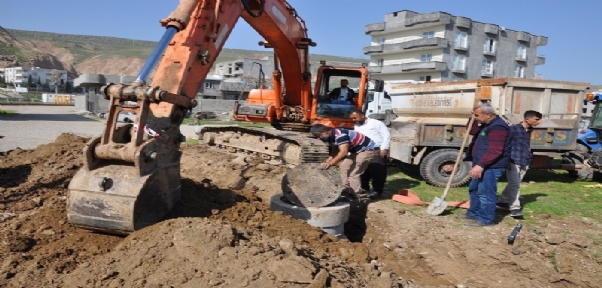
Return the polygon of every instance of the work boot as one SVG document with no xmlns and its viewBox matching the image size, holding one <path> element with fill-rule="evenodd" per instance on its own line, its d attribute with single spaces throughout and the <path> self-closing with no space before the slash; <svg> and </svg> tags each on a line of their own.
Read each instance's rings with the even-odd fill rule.
<svg viewBox="0 0 602 288">
<path fill-rule="evenodd" d="M 476 227 L 480 227 L 493 226 L 496 224 L 494 223 L 483 223 L 473 219 L 472 219 L 465 223 L 465 226 Z"/>
<path fill-rule="evenodd" d="M 367 196 L 371 199 L 374 200 L 380 198 L 381 193 L 374 191 L 372 192 Z"/>
<path fill-rule="evenodd" d="M 459 219 L 473 220 L 474 218 L 469 216 L 465 214 L 456 214 L 455 217 Z"/>
<path fill-rule="evenodd" d="M 358 194 L 362 195 L 365 194 L 369 194 L 367 193 L 371 192 L 363 188 L 361 188 L 358 193 Z"/>
<path fill-rule="evenodd" d="M 512 218 L 519 219 L 523 219 L 524 216 L 521 210 L 517 209 L 513 210 L 510 211 L 510 215 Z"/>
</svg>

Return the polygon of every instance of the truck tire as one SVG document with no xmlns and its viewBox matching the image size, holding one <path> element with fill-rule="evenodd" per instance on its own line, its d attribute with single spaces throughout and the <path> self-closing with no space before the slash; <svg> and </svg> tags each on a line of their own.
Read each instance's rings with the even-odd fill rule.
<svg viewBox="0 0 602 288">
<path fill-rule="evenodd" d="M 446 172 L 443 168 L 447 165 L 454 165 L 459 151 L 455 149 L 441 149 L 430 152 L 422 161 L 420 165 L 420 174 L 427 183 L 434 186 L 443 188 L 446 187 L 448 179 L 451 175 L 451 172 Z M 463 161 L 463 162 L 459 164 L 454 179 L 451 184 L 452 189 L 453 188 L 461 186 L 467 183 L 470 179 L 469 173 L 471 169 L 471 163 Z"/>
<path fill-rule="evenodd" d="M 589 181 L 593 180 L 593 170 L 583 163 L 588 160 L 584 157 L 588 157 L 584 154 L 581 153 L 585 151 L 586 153 L 589 151 L 585 145 L 581 144 L 577 144 L 576 151 L 579 153 L 572 152 L 566 153 L 563 157 L 563 163 L 566 164 L 582 165 L 583 168 L 578 170 L 569 170 L 568 174 L 578 180 L 585 181 Z"/>
</svg>

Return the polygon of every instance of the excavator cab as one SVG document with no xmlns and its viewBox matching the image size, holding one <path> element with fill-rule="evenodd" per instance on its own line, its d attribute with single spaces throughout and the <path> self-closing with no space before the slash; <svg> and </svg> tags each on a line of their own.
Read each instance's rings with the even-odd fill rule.
<svg viewBox="0 0 602 288">
<path fill-rule="evenodd" d="M 362 109 L 364 103 L 368 100 L 366 96 L 368 89 L 367 69 L 364 67 L 336 67 L 323 64 L 318 71 L 314 88 L 314 103 L 312 119 L 316 120 L 321 124 L 333 127 L 342 127 L 351 128 L 354 124 L 349 117 L 350 113 L 353 109 Z"/>
</svg>

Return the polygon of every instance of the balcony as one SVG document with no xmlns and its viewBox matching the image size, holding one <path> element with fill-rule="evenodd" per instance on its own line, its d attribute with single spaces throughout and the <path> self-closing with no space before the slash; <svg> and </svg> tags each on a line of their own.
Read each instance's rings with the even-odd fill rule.
<svg viewBox="0 0 602 288">
<path fill-rule="evenodd" d="M 379 53 L 383 52 L 383 44 L 379 44 L 377 45 L 373 45 L 367 46 L 363 48 L 363 54 L 368 54 Z"/>
<path fill-rule="evenodd" d="M 375 23 L 369 24 L 365 26 L 365 34 L 370 34 L 374 32 L 381 32 L 385 30 L 385 23 L 383 22 L 379 23 Z"/>
<path fill-rule="evenodd" d="M 419 14 L 412 17 L 405 18 L 405 26 L 410 27 L 415 26 L 421 24 L 436 24 L 434 25 L 443 24 L 448 24 L 451 22 L 451 18 L 449 14 L 444 13 L 440 12 L 435 12 L 431 13 Z"/>
<path fill-rule="evenodd" d="M 463 74 L 467 73 L 466 72 L 466 67 L 464 64 L 464 67 L 453 67 L 451 70 L 452 73 Z"/>
<path fill-rule="evenodd" d="M 485 24 L 484 27 L 484 32 L 488 34 L 490 34 L 497 35 L 499 31 L 499 27 L 497 25 L 493 24 Z"/>
<path fill-rule="evenodd" d="M 455 43 L 453 49 L 459 51 L 468 51 L 469 49 L 469 45 L 466 43 Z"/>
<path fill-rule="evenodd" d="M 483 55 L 488 56 L 496 56 L 496 49 L 492 49 L 494 50 L 487 50 L 483 51 Z"/>
<path fill-rule="evenodd" d="M 448 45 L 449 40 L 442 38 L 434 37 L 432 38 L 424 38 L 403 42 L 404 46 L 403 47 L 404 50 L 407 50 L 419 48 L 436 48 L 434 47 L 442 48 L 446 48 Z"/>
<path fill-rule="evenodd" d="M 548 42 L 548 38 L 544 36 L 535 36 L 535 44 L 538 46 L 546 46 Z"/>
<path fill-rule="evenodd" d="M 391 74 L 406 73 L 421 72 L 442 71 L 446 70 L 446 62 L 438 62 L 432 61 L 430 62 L 411 62 L 400 64 L 389 65 L 379 66 L 369 66 L 367 70 L 371 73 Z"/>
<path fill-rule="evenodd" d="M 435 38 L 422 38 L 414 40 L 399 43 L 389 44 L 383 44 L 367 46 L 363 48 L 363 54 L 371 54 L 382 53 L 386 54 L 397 53 L 411 50 L 415 51 L 420 50 L 438 48 L 444 48 L 448 47 L 449 41 L 446 39 L 433 37 Z"/>
<path fill-rule="evenodd" d="M 523 42 L 530 42 L 531 40 L 531 35 L 529 33 L 520 31 L 520 32 L 517 33 L 517 40 Z"/>
<path fill-rule="evenodd" d="M 470 29 L 472 21 L 468 18 L 459 16 L 456 16 L 455 19 L 455 26 L 459 28 L 461 28 Z"/>
<path fill-rule="evenodd" d="M 491 70 L 481 70 L 481 76 L 485 78 L 492 78 L 494 73 L 493 69 L 489 69 Z"/>
<path fill-rule="evenodd" d="M 540 65 L 545 64 L 546 60 L 545 56 L 543 55 L 537 55 L 535 59 L 535 63 L 533 64 L 538 65 Z"/>
<path fill-rule="evenodd" d="M 521 62 L 527 62 L 527 56 L 525 55 L 517 55 L 515 58 L 516 61 Z"/>
</svg>

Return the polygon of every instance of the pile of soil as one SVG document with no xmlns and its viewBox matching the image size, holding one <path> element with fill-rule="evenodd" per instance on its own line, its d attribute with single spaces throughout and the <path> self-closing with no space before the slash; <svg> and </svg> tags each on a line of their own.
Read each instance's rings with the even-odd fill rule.
<svg viewBox="0 0 602 288">
<path fill-rule="evenodd" d="M 353 204 L 351 220 L 344 226 L 348 240 L 341 240 L 301 221 L 269 210 L 269 197 L 280 192 L 281 179 L 289 168 L 268 165 L 256 158 L 237 158 L 199 145 L 182 147 L 182 199 L 165 220 L 124 237 L 94 233 L 72 227 L 66 220 L 65 204 L 69 180 L 82 165 L 82 148 L 87 139 L 64 133 L 56 141 L 33 150 L 14 150 L 0 154 L 0 228 L 2 232 L 0 272 L 0 287 L 335 287 L 584 287 L 597 287 L 602 280 L 601 224 L 590 219 L 548 218 L 540 226 L 526 225 L 513 246 L 504 240 L 513 228 L 510 222 L 484 228 L 466 227 L 452 215 L 436 217 L 392 201 Z"/>
</svg>

